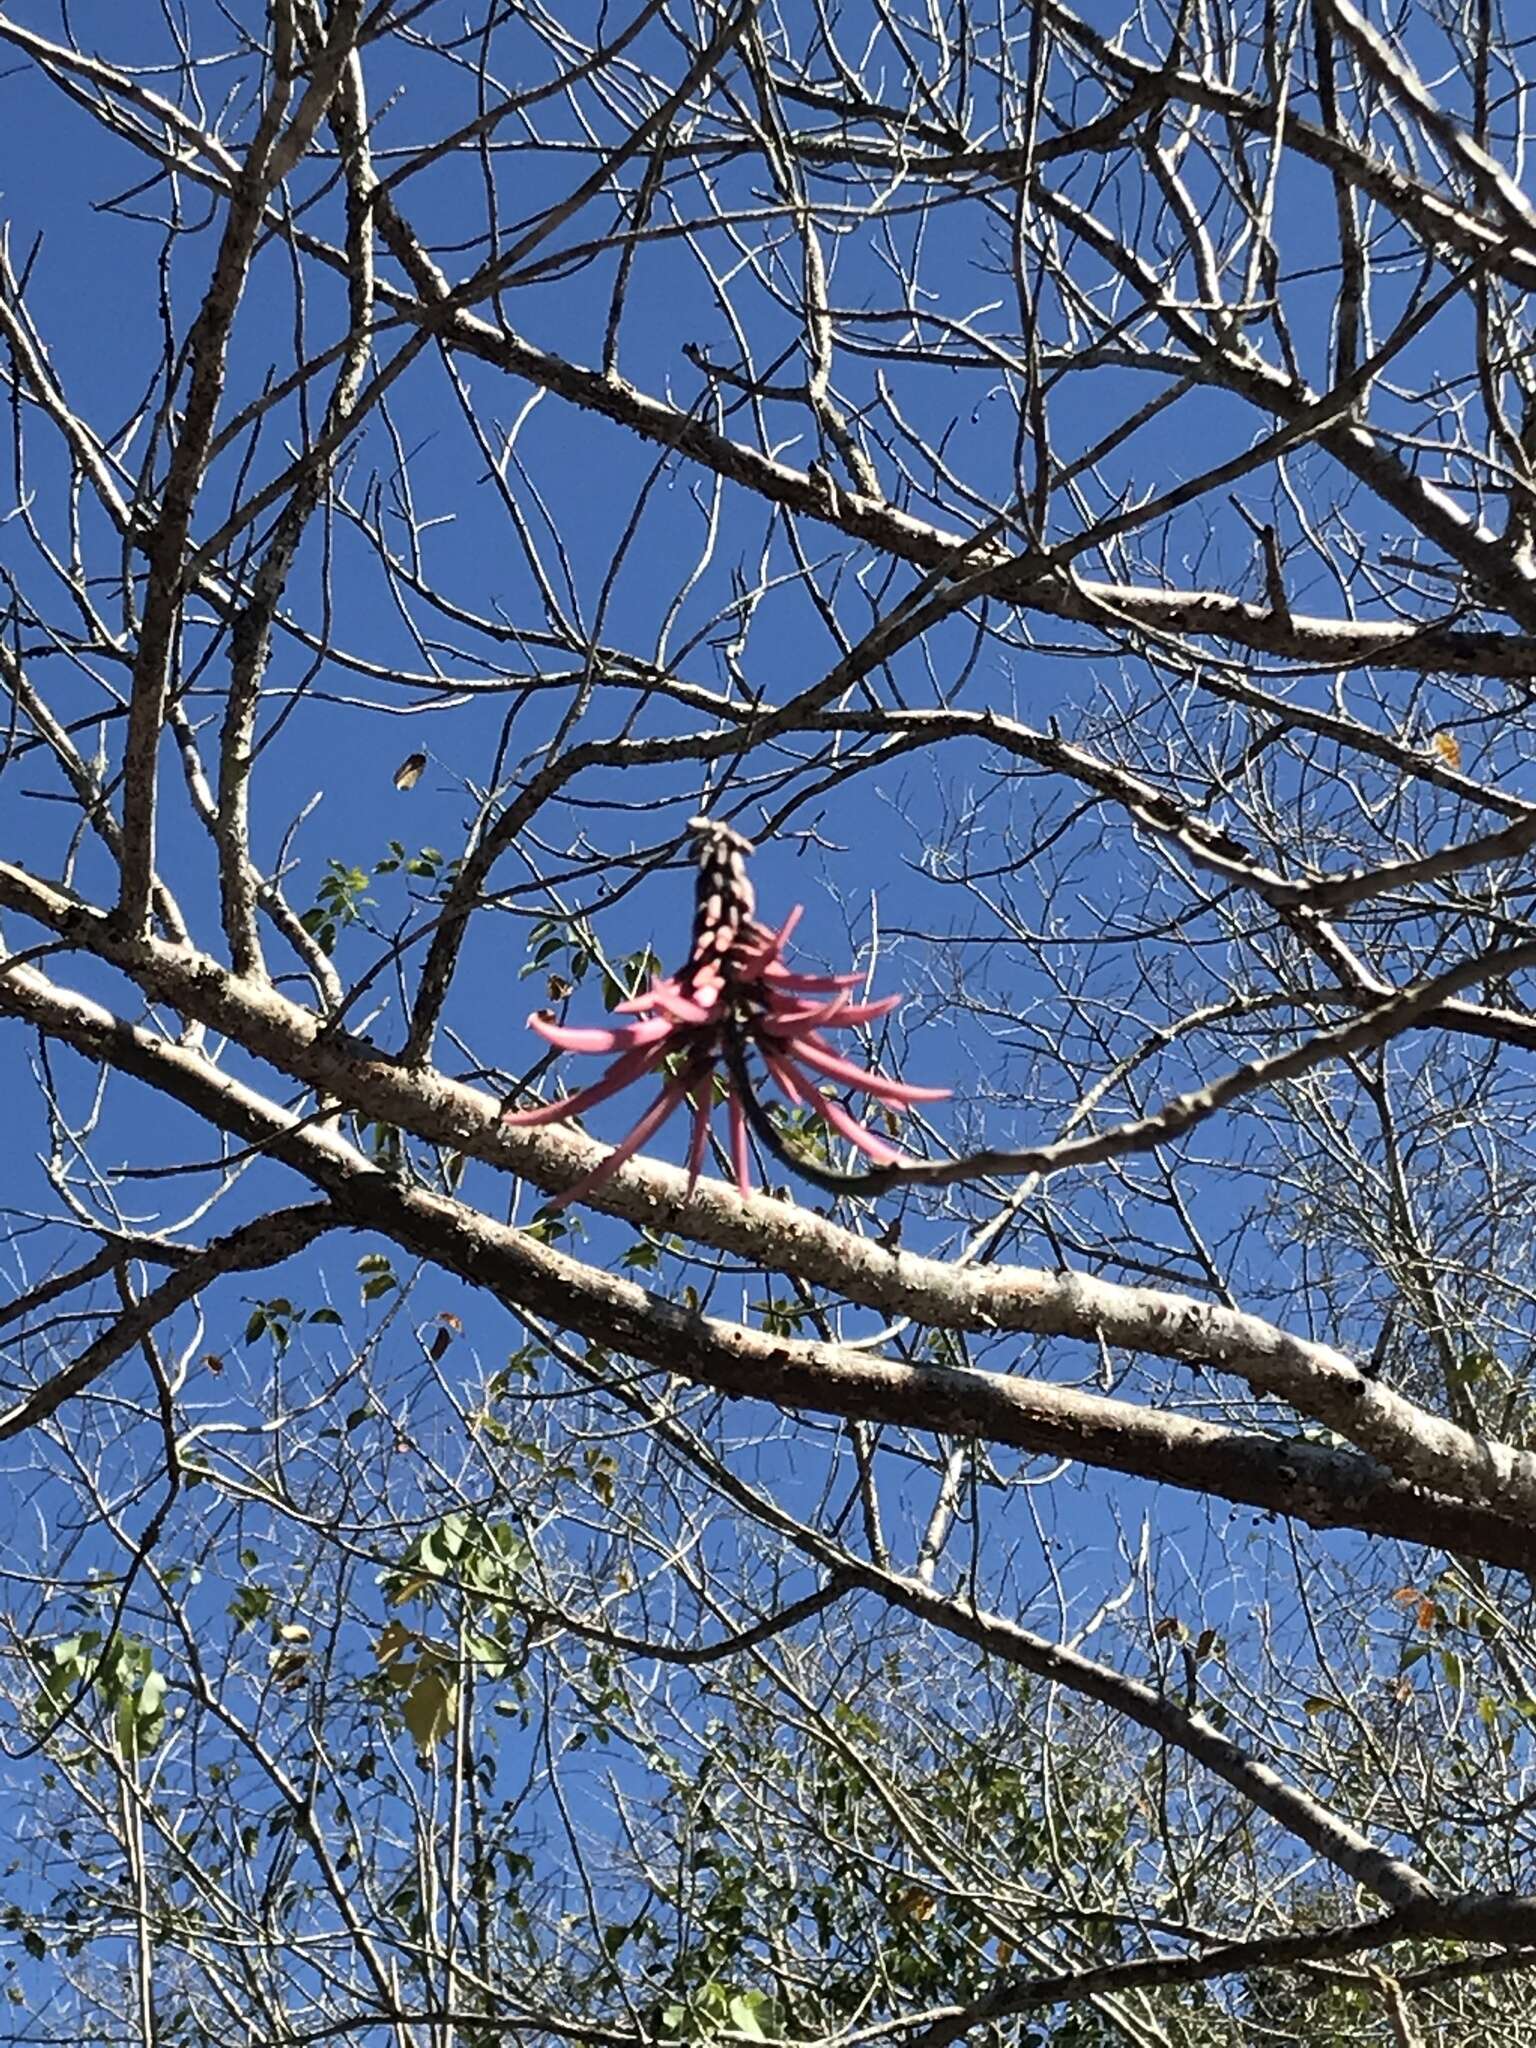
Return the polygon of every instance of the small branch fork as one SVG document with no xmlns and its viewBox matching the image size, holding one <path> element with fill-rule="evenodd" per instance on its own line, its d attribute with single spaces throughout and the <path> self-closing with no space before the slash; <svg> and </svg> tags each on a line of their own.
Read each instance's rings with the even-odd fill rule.
<svg viewBox="0 0 1536 2048">
<path fill-rule="evenodd" d="M 233 327 L 271 195 L 308 147 L 353 44 L 363 0 L 340 0 L 333 13 L 330 41 L 311 66 L 310 81 L 291 120 L 284 126 L 295 73 L 295 36 L 290 8 L 277 7 L 268 92 L 252 142 L 230 191 L 226 219 L 209 284 L 185 348 L 191 380 L 156 513 L 143 538 L 148 578 L 134 664 L 124 753 L 121 882 L 116 914 L 123 931 L 137 936 L 146 929 L 153 887 L 158 756 L 175 669 L 192 518 L 210 456 Z"/>
<path fill-rule="evenodd" d="M 198 1249 L 174 1248 L 175 1263 L 169 1276 L 126 1307 L 75 1359 L 0 1412 L 0 1442 L 20 1435 L 55 1415 L 64 1404 L 84 1391 L 177 1311 L 225 1275 L 255 1271 L 285 1262 L 313 1244 L 320 1236 L 345 1224 L 345 1217 L 325 1201 L 271 1211 Z M 121 1270 L 126 1254 L 121 1247 L 108 1246 L 80 1267 L 0 1307 L 0 1323 L 23 1319 L 41 1306 L 109 1270 Z"/>
</svg>

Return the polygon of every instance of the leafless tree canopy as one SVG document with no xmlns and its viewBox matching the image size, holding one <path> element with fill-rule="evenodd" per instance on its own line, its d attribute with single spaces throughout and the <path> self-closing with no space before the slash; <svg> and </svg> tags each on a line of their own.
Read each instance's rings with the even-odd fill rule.
<svg viewBox="0 0 1536 2048">
<path fill-rule="evenodd" d="M 773 2043 L 789 2048 L 1536 2042 L 1536 1437 L 1532 1052 L 1536 1052 L 1536 202 L 1526 196 L 1536 33 L 1516 0 L 1018 0 L 631 0 L 598 10 L 525 0 L 168 0 L 130 9 L 15 0 L 1 12 L 0 1005 L 4 1113 L 0 1564 L 7 1804 L 0 1951 L 16 2040 L 390 2045 Z M 540 1126 L 506 1121 L 593 1078 L 524 1028 L 530 1009 L 595 1033 L 688 947 L 692 817 L 745 833 L 764 920 L 806 903 L 799 962 L 908 999 L 862 1032 L 861 1064 L 953 1088 L 951 1102 L 758 1111 L 746 1198 L 722 1146 L 692 1189 L 671 1127 L 567 1206 L 623 1130 L 623 1105 Z M 844 1143 L 849 1113 L 911 1160 L 873 1171 Z"/>
</svg>

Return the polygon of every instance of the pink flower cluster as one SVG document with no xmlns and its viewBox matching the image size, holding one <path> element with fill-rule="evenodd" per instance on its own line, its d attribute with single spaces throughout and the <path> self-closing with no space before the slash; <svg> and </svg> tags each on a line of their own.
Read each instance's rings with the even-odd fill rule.
<svg viewBox="0 0 1536 2048">
<path fill-rule="evenodd" d="M 822 1034 L 882 1017 L 900 1005 L 899 995 L 859 1003 L 851 997 L 862 976 L 802 974 L 786 965 L 785 947 L 802 913 L 798 905 L 776 932 L 757 922 L 743 858 L 751 845 L 728 827 L 697 820 L 700 871 L 694 941 L 688 962 L 678 975 L 660 978 L 615 1009 L 635 1020 L 612 1028 L 567 1026 L 540 1012 L 529 1017 L 530 1027 L 561 1052 L 617 1055 L 597 1081 L 569 1096 L 506 1116 L 507 1123 L 527 1127 L 558 1122 L 582 1114 L 648 1074 L 664 1068 L 667 1076 L 655 1099 L 601 1164 L 557 1199 L 559 1207 L 602 1184 L 651 1139 L 685 1101 L 693 1112 L 687 1167 L 690 1194 L 704 1166 L 718 1073 L 728 1112 L 730 1150 L 738 1190 L 750 1194 L 749 1111 L 739 1087 L 746 1047 L 753 1047 L 775 1087 L 792 1106 L 808 1110 L 878 1167 L 899 1166 L 905 1157 L 872 1133 L 821 1085 L 829 1080 L 895 1108 L 944 1099 L 951 1092 L 878 1076 L 844 1057 Z"/>
</svg>

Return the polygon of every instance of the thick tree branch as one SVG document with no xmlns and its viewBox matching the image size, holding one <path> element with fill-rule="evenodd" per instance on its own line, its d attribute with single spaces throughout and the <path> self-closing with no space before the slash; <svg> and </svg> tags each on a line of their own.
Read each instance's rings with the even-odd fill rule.
<svg viewBox="0 0 1536 2048">
<path fill-rule="evenodd" d="M 56 987 L 29 967 L 0 968 L 0 1014 L 12 1014 L 182 1101 L 211 1122 L 265 1148 L 325 1191 L 355 1224 L 377 1229 L 504 1299 L 590 1339 L 740 1396 L 1012 1444 L 1207 1491 L 1322 1526 L 1357 1526 L 1525 1567 L 1534 1553 L 1519 1518 L 1536 1495 L 1536 1458 L 1505 1445 L 1482 1443 L 1370 1381 L 1344 1356 L 1213 1304 L 1066 1275 L 1005 1268 L 957 1268 L 882 1250 L 807 1213 L 760 1197 L 746 1204 L 717 1184 L 701 1183 L 688 1213 L 687 1229 L 893 1313 L 917 1313 L 935 1325 L 1065 1336 L 1225 1367 L 1351 1436 L 1370 1437 L 1412 1483 L 1392 1478 L 1380 1463 L 1289 1439 L 1233 1432 L 1039 1381 L 923 1365 L 769 1335 L 687 1311 L 464 1206 L 396 1181 L 335 1134 L 278 1109 L 201 1058 Z M 399 1099 L 352 1104 L 368 1116 L 412 1127 Z M 649 1182 L 680 1192 L 682 1175 L 646 1167 Z M 387 1071 L 428 1095 L 429 1078 Z M 263 1005 L 282 1001 L 264 985 L 252 986 Z"/>
<path fill-rule="evenodd" d="M 1314 1932 L 1276 1935 L 1210 1946 L 1195 1954 L 1152 1956 L 1043 1975 L 1010 1972 L 991 1992 L 970 2004 L 919 2016 L 906 2040 L 907 2048 L 945 2048 L 974 2030 L 1018 2014 L 1083 2001 L 1098 1994 L 1207 1983 L 1223 1977 L 1278 1970 L 1380 1950 L 1404 1941 L 1449 1940 L 1505 1943 L 1529 1941 L 1536 1926 L 1536 1897 L 1469 1894 L 1459 1898 L 1415 1904 L 1382 1916 Z M 1515 1968 L 1530 1969 L 1533 1957 L 1511 1959 L 1498 1953 L 1457 1964 L 1463 1975 L 1477 1976 L 1486 1968 L 1497 1973 L 1512 1960 Z"/>
<path fill-rule="evenodd" d="M 1312 1797 L 1248 1754 L 1203 1715 L 1149 1685 L 1037 1635 L 1002 1616 L 981 1611 L 964 1601 L 946 1596 L 924 1582 L 849 1558 L 843 1566 L 850 1578 L 916 1618 L 970 1642 L 998 1659 L 1102 1704 L 1194 1758 L 1325 1859 L 1390 1905 L 1402 1907 L 1434 1898 L 1434 1888 L 1404 1859 L 1384 1852 Z"/>
</svg>

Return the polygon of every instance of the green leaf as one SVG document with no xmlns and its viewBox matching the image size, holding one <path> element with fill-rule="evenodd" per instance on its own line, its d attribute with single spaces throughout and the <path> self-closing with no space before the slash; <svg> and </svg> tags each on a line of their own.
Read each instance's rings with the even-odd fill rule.
<svg viewBox="0 0 1536 2048">
<path fill-rule="evenodd" d="M 762 2012 L 771 2003 L 762 1992 L 753 1991 L 732 1997 L 728 2007 L 728 2022 L 734 2030 L 756 2040 L 766 2040 L 768 2036 L 762 2024 Z"/>
<path fill-rule="evenodd" d="M 235 1623 L 237 1632 L 265 1618 L 271 1609 L 273 1596 L 268 1588 L 248 1583 L 237 1589 L 229 1602 L 226 1610 Z"/>
</svg>

